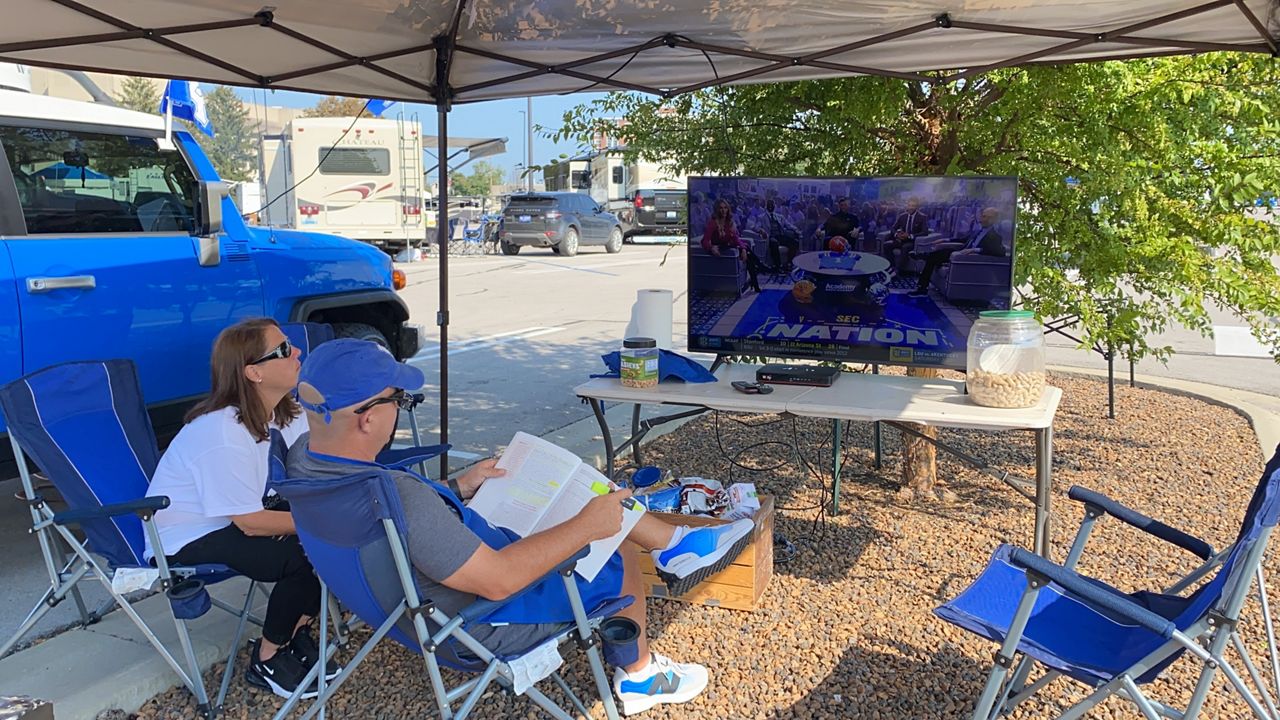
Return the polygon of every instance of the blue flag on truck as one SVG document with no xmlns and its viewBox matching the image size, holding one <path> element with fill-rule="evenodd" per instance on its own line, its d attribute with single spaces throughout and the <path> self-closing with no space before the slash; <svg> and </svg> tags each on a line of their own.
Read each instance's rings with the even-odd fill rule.
<svg viewBox="0 0 1280 720">
<path fill-rule="evenodd" d="M 205 98 L 199 84 L 193 81 L 169 80 L 160 103 L 160 114 L 186 120 L 210 137 L 215 135 L 207 110 Z"/>
<path fill-rule="evenodd" d="M 366 107 L 367 111 L 375 117 L 379 117 L 388 109 L 398 102 L 379 99 L 370 99 L 367 103 Z"/>
</svg>

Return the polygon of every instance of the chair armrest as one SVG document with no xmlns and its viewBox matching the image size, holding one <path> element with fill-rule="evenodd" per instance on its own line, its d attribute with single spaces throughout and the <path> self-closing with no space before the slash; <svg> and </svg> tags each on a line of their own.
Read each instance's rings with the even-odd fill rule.
<svg viewBox="0 0 1280 720">
<path fill-rule="evenodd" d="M 1093 604 L 1125 618 L 1167 639 L 1172 637 L 1177 628 L 1173 622 L 1141 606 L 1124 596 L 1104 589 L 1085 577 L 1021 548 L 1011 548 L 1009 559 L 1014 566 L 1044 576 L 1069 592 Z"/>
<path fill-rule="evenodd" d="M 966 255 L 953 254 L 949 261 L 954 265 L 1008 265 L 1010 261 L 1009 256 L 1000 256 L 986 255 L 979 253 L 964 254 Z"/>
<path fill-rule="evenodd" d="M 142 516 L 154 514 L 157 510 L 167 508 L 171 502 L 167 496 L 142 497 L 132 501 L 91 508 L 65 511 L 55 514 L 52 519 L 55 524 L 61 525 L 74 524 L 93 519 L 104 519 L 115 516 L 131 514 Z"/>
<path fill-rule="evenodd" d="M 1214 555 L 1213 547 L 1206 542 L 1127 507 L 1100 493 L 1078 486 L 1072 486 L 1067 494 L 1069 498 L 1085 504 L 1087 508 L 1098 514 L 1107 514 L 1133 527 L 1188 551 L 1206 561 Z"/>
<path fill-rule="evenodd" d="M 567 571 L 572 571 L 578 560 L 586 556 L 590 550 L 587 545 L 549 571 L 509 597 L 499 600 L 478 599 L 457 612 L 468 624 L 488 615 L 505 605 L 546 580 Z"/>
<path fill-rule="evenodd" d="M 413 447 L 387 450 L 379 453 L 375 460 L 379 464 L 392 469 L 402 470 L 412 465 L 424 462 L 438 456 L 452 447 L 449 443 L 442 445 L 418 446 Z"/>
</svg>

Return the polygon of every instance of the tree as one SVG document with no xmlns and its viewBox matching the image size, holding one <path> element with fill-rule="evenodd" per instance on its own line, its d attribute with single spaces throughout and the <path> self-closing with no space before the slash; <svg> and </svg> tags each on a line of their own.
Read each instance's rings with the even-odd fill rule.
<svg viewBox="0 0 1280 720">
<path fill-rule="evenodd" d="M 158 112 L 161 96 L 161 92 L 155 80 L 141 77 L 129 77 L 122 81 L 119 93 L 115 99 L 119 106 L 127 109 L 154 114 Z"/>
<path fill-rule="evenodd" d="M 962 81 L 916 82 L 872 77 L 712 89 L 662 102 L 619 92 L 569 110 L 555 139 L 575 138 L 586 145 L 594 131 L 614 126 L 616 116 L 627 118 L 628 155 L 669 163 L 685 172 L 768 175 L 995 174 L 1020 176 L 1015 280 L 1025 306 L 1044 318 L 1079 315 L 1085 344 L 1117 348 L 1138 357 L 1167 358 L 1173 350 L 1150 339 L 1175 322 L 1210 334 L 1209 307 L 1215 303 L 1246 319 L 1257 338 L 1280 352 L 1280 328 L 1268 319 L 1280 315 L 1280 280 L 1271 260 L 1280 249 L 1278 228 L 1245 212 L 1280 176 L 1280 67 L 1267 58 L 1217 52 L 1198 56 L 1088 64 L 1002 69 Z"/>
<path fill-rule="evenodd" d="M 248 180 L 256 174 L 259 142 L 257 121 L 251 119 L 248 109 L 232 89 L 226 86 L 219 86 L 206 96 L 207 110 L 215 135 L 211 138 L 191 126 L 186 127 L 211 160 L 220 177 L 225 180 L 238 181 Z"/>
<path fill-rule="evenodd" d="M 367 101 L 363 99 L 337 96 L 327 96 L 321 100 L 313 107 L 303 111 L 302 117 L 357 117 L 372 117 L 372 114 L 365 110 Z"/>
<path fill-rule="evenodd" d="M 492 185 L 501 184 L 503 177 L 503 170 L 485 161 L 479 161 L 474 164 L 470 175 L 464 175 L 460 173 L 452 173 L 450 177 L 451 193 L 462 196 L 490 196 Z"/>
</svg>

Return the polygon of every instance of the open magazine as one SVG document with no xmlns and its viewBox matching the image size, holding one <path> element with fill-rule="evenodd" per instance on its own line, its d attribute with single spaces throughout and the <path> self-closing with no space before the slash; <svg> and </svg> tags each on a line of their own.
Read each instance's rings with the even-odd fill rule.
<svg viewBox="0 0 1280 720">
<path fill-rule="evenodd" d="M 545 440 L 518 431 L 496 465 L 506 471 L 506 476 L 486 481 L 467 505 L 495 526 L 504 527 L 524 537 L 558 525 L 577 515 L 592 498 L 610 492 L 614 486 L 607 478 L 569 451 Z M 587 556 L 578 561 L 575 571 L 588 582 L 593 580 L 645 512 L 644 507 L 632 499 L 623 503 L 624 510 L 621 530 L 613 536 L 592 542 Z"/>
</svg>

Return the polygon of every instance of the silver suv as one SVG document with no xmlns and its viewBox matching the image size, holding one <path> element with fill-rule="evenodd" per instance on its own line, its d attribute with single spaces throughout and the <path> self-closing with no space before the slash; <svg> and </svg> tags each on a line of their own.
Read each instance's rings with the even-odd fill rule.
<svg viewBox="0 0 1280 720">
<path fill-rule="evenodd" d="M 581 246 L 603 246 L 608 253 L 618 253 L 622 248 L 623 234 L 618 218 L 601 207 L 588 195 L 570 192 L 518 193 L 511 196 L 503 212 L 499 239 L 503 254 L 516 255 L 523 246 L 548 247 L 560 255 L 574 256 Z"/>
</svg>

